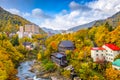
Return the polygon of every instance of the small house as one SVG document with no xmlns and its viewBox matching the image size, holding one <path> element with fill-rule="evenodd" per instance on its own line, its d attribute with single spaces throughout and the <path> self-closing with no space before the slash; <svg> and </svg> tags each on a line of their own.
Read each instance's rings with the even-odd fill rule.
<svg viewBox="0 0 120 80">
<path fill-rule="evenodd" d="M 34 46 L 31 42 L 24 42 L 23 44 L 25 48 L 29 50 L 33 50 Z"/>
<path fill-rule="evenodd" d="M 118 70 L 120 70 L 120 59 L 118 59 L 113 62 L 112 63 L 112 67 Z"/>
<path fill-rule="evenodd" d="M 67 50 L 74 50 L 75 48 L 74 43 L 72 41 L 68 40 L 64 40 L 60 42 L 58 46 L 59 53 L 60 52 L 65 52 Z"/>
<path fill-rule="evenodd" d="M 67 62 L 66 55 L 63 53 L 58 53 L 60 52 L 51 54 L 51 58 L 53 62 L 55 62 L 57 65 L 65 67 L 66 65 L 67 67 Z"/>
</svg>

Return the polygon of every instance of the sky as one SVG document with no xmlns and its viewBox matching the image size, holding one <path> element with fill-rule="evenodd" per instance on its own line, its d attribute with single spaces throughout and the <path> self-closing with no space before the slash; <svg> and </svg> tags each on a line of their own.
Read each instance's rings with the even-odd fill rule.
<svg viewBox="0 0 120 80">
<path fill-rule="evenodd" d="M 40 26 L 40 27 L 44 27 L 49 28 L 56 30 L 66 30 L 73 27 L 87 23 L 88 23 L 95 20 L 104 19 L 111 16 L 116 13 L 120 11 L 120 0 L 0 0 L 0 6 L 6 10 L 12 13 L 12 14 L 16 14 L 23 17 L 24 18 Z"/>
</svg>

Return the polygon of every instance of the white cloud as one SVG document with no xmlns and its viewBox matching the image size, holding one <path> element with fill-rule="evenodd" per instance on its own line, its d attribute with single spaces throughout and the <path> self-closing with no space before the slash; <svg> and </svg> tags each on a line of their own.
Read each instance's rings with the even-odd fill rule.
<svg viewBox="0 0 120 80">
<path fill-rule="evenodd" d="M 32 15 L 37 18 L 50 18 L 52 17 L 44 13 L 41 9 L 37 8 L 33 10 L 32 11 Z"/>
<path fill-rule="evenodd" d="M 83 20 L 84 18 L 80 17 L 80 12 L 79 11 L 73 11 L 73 12 L 71 12 L 70 14 L 66 14 L 66 15 L 57 15 L 55 16 L 55 19 L 52 20 L 52 19 L 46 19 L 45 22 L 44 22 L 40 25 L 41 27 L 48 27 L 48 28 L 52 28 L 52 29 L 67 29 L 77 25 L 76 24 L 81 24 L 81 23 L 85 23 L 87 21 Z M 83 20 L 83 21 L 82 21 Z"/>
<path fill-rule="evenodd" d="M 54 19 L 47 19 L 42 23 L 39 25 L 42 27 L 46 27 L 54 29 L 68 29 L 72 27 L 80 25 L 86 23 L 93 21 L 93 20 L 104 19 L 110 16 L 111 16 L 117 12 L 120 11 L 120 0 L 97 0 L 99 1 L 94 1 L 86 4 L 84 5 L 80 5 L 80 4 L 73 1 L 69 4 L 69 6 L 71 10 L 71 12 L 64 14 L 61 13 L 64 11 L 62 11 L 58 14 L 56 14 Z"/>
<path fill-rule="evenodd" d="M 87 11 L 91 10 L 91 8 L 85 5 L 81 5 L 77 3 L 74 1 L 72 1 L 69 5 L 70 9 L 72 10 L 76 10 Z"/>
<path fill-rule="evenodd" d="M 17 9 L 13 8 L 11 9 L 5 9 L 8 11 L 13 14 L 20 15 L 20 11 Z"/>
<path fill-rule="evenodd" d="M 102 14 L 107 14 L 109 17 L 112 13 L 113 14 L 119 11 L 120 11 L 120 0 L 97 0 L 99 1 L 92 2 L 87 5 L 92 8 L 92 9 L 96 11 L 97 10 L 101 10 L 99 11 L 104 13 Z"/>
<path fill-rule="evenodd" d="M 23 18 L 24 17 L 28 17 L 32 15 L 31 14 L 27 12 L 26 13 L 22 13 Z"/>
</svg>

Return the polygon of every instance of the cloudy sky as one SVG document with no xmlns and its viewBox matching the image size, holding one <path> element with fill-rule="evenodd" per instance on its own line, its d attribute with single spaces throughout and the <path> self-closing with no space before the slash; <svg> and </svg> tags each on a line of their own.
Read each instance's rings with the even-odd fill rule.
<svg viewBox="0 0 120 80">
<path fill-rule="evenodd" d="M 114 14 L 119 11 L 120 11 L 120 0 L 0 0 L 0 6 L 2 7 L 6 10 L 14 14 L 20 15 L 21 16 L 34 23 L 35 23 L 41 27 L 45 27 L 54 29 L 58 30 L 62 29 L 65 30 L 70 28 L 76 26 L 90 22 L 96 20 L 100 19 L 104 19 Z"/>
</svg>

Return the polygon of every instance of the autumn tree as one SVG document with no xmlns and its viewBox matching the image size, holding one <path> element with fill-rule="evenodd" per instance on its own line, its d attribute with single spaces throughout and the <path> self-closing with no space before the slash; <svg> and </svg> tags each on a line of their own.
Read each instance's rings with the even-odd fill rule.
<svg viewBox="0 0 120 80">
<path fill-rule="evenodd" d="M 112 68 L 107 68 L 105 72 L 106 79 L 109 80 L 119 80 L 120 78 L 120 71 L 118 70 L 116 70 Z"/>
</svg>

